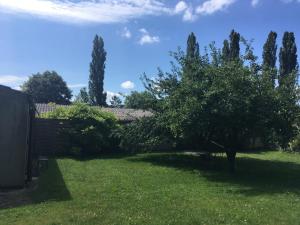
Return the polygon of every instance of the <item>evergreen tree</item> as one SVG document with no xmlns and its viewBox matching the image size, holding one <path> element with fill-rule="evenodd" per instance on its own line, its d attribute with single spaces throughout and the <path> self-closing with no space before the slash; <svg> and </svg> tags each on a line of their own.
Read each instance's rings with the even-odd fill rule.
<svg viewBox="0 0 300 225">
<path fill-rule="evenodd" d="M 224 40 L 223 44 L 222 53 L 222 58 L 223 62 L 227 62 L 229 60 L 230 56 L 230 49 L 228 40 Z"/>
<path fill-rule="evenodd" d="M 236 32 L 233 30 L 232 29 L 230 36 L 230 59 L 231 61 L 236 60 L 238 60 L 240 55 L 240 43 L 239 45 L 240 39 L 240 34 Z"/>
<path fill-rule="evenodd" d="M 296 71 L 298 66 L 297 61 L 297 49 L 295 41 L 295 37 L 293 32 L 285 32 L 283 38 L 282 42 L 282 46 L 280 49 L 280 56 L 279 54 L 280 62 L 280 73 L 279 82 L 280 86 L 283 82 L 281 81 L 288 75 Z"/>
<path fill-rule="evenodd" d="M 106 94 L 104 91 L 104 78 L 105 68 L 106 54 L 107 54 L 104 48 L 104 42 L 101 36 L 99 38 L 97 34 L 93 42 L 92 61 L 90 64 L 89 88 L 89 92 L 91 104 L 94 105 L 106 106 Z"/>
<path fill-rule="evenodd" d="M 277 33 L 272 31 L 271 31 L 268 36 L 267 40 L 263 47 L 263 68 L 264 74 L 266 74 L 267 75 L 269 80 L 271 81 L 273 86 L 275 86 L 276 73 L 276 64 L 277 56 L 276 58 L 277 50 L 277 43 L 276 45 Z"/>
<path fill-rule="evenodd" d="M 195 34 L 193 32 L 188 36 L 187 45 L 187 49 L 186 54 L 188 59 L 192 59 L 199 58 L 199 45 L 196 38 Z"/>
</svg>

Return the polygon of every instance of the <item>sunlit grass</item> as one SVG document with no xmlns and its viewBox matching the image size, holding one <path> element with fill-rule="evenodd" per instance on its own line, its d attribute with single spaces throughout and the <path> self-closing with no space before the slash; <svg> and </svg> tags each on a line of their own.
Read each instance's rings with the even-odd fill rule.
<svg viewBox="0 0 300 225">
<path fill-rule="evenodd" d="M 105 225 L 150 224 L 156 225 L 175 224 L 181 225 L 214 224 L 300 224 L 300 154 L 291 154 L 279 152 L 267 152 L 258 154 L 238 154 L 237 171 L 234 175 L 228 174 L 226 158 L 220 157 L 208 162 L 193 156 L 174 153 L 143 154 L 135 156 L 86 160 L 64 159 L 51 160 L 47 171 L 41 176 L 39 188 L 31 196 L 35 203 L 10 209 L 0 209 L 0 224 L 6 225 L 16 224 L 20 225 L 65 224 L 80 224 L 84 225 L 101 224 Z"/>
</svg>

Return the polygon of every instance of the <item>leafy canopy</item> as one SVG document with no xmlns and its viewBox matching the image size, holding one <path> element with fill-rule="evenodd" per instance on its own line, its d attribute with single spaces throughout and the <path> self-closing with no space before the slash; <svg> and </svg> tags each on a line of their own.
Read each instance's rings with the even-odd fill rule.
<svg viewBox="0 0 300 225">
<path fill-rule="evenodd" d="M 58 104 L 69 104 L 72 96 L 71 91 L 67 86 L 66 82 L 62 79 L 63 78 L 54 71 L 45 71 L 44 73 L 40 73 L 34 74 L 21 86 L 22 91 L 23 91 L 31 96 L 34 102 L 39 103 L 50 103 L 50 102 Z"/>
</svg>

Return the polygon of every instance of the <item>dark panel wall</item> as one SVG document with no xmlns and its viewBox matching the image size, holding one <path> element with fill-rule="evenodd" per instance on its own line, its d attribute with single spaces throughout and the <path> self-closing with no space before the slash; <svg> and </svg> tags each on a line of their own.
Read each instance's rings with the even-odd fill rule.
<svg viewBox="0 0 300 225">
<path fill-rule="evenodd" d="M 6 87 L 0 86 L 0 187 L 20 187 L 24 186 L 27 166 L 29 131 L 29 124 L 30 120 L 29 113 L 29 104 L 28 97 L 20 92 L 12 90 Z"/>
</svg>

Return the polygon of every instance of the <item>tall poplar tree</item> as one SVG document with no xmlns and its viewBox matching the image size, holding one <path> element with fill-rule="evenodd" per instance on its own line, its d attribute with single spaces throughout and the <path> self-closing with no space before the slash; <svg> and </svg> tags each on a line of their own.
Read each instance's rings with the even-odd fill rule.
<svg viewBox="0 0 300 225">
<path fill-rule="evenodd" d="M 231 61 L 238 60 L 240 55 L 240 43 L 239 45 L 240 39 L 240 34 L 236 32 L 233 30 L 232 29 L 230 36 L 230 59 Z"/>
<path fill-rule="evenodd" d="M 89 88 L 89 92 L 90 100 L 92 105 L 96 105 L 105 106 L 106 104 L 106 94 L 104 91 L 104 78 L 105 68 L 106 54 L 107 54 L 104 48 L 104 42 L 102 38 L 97 35 L 96 35 L 93 42 L 92 61 L 90 64 Z"/>
<path fill-rule="evenodd" d="M 295 37 L 293 32 L 285 32 L 283 38 L 282 42 L 282 46 L 280 49 L 279 60 L 280 58 L 280 72 L 279 70 L 280 75 L 279 80 L 279 84 L 281 84 L 283 78 L 296 71 L 298 66 L 297 61 L 297 49 L 295 41 Z"/>
<path fill-rule="evenodd" d="M 270 80 L 273 86 L 275 86 L 276 73 L 277 73 L 276 69 L 276 65 L 277 55 L 276 57 L 277 51 L 277 43 L 276 45 L 277 33 L 272 31 L 271 31 L 268 36 L 267 40 L 263 47 L 263 70 L 265 75 L 266 73 L 268 80 Z"/>
<path fill-rule="evenodd" d="M 187 45 L 187 49 L 186 54 L 188 59 L 192 59 L 199 58 L 199 45 L 196 38 L 195 34 L 193 32 L 188 36 Z"/>
<path fill-rule="evenodd" d="M 228 40 L 224 40 L 223 44 L 222 53 L 222 58 L 223 62 L 228 62 L 230 58 L 230 48 Z"/>
<path fill-rule="evenodd" d="M 187 43 L 187 47 L 186 51 L 185 64 L 183 68 L 183 76 L 184 80 L 186 80 L 193 81 L 195 78 L 196 80 L 197 75 L 195 72 L 195 67 L 200 61 L 199 45 L 197 41 L 197 39 L 194 33 L 193 32 L 188 36 Z"/>
<path fill-rule="evenodd" d="M 283 38 L 279 56 L 280 61 L 279 82 L 279 86 L 278 90 L 279 96 L 279 109 L 280 114 L 278 124 L 279 131 L 281 132 L 281 137 L 280 141 L 282 146 L 287 147 L 289 142 L 295 135 L 297 130 L 295 126 L 299 113 L 299 108 L 297 104 L 299 101 L 298 87 L 297 76 L 298 69 L 297 58 L 297 49 L 295 41 L 294 33 L 290 32 L 285 32 Z"/>
</svg>

